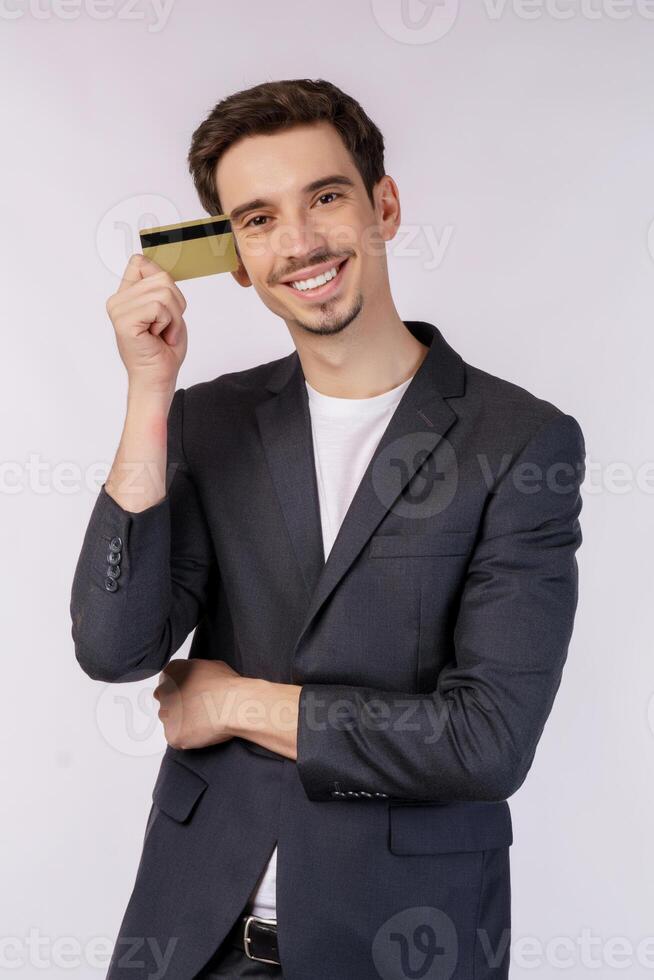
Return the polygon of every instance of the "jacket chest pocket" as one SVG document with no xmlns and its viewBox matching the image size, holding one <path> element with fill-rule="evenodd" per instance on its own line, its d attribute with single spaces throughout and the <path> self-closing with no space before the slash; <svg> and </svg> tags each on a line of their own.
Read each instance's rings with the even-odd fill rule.
<svg viewBox="0 0 654 980">
<path fill-rule="evenodd" d="M 155 805 L 175 821 L 183 823 L 189 819 L 197 802 L 208 785 L 207 781 L 197 773 L 176 760 L 164 755 L 156 782 L 152 792 L 152 798 Z"/>
<path fill-rule="evenodd" d="M 477 536 L 477 530 L 425 530 L 421 532 L 399 531 L 375 535 L 370 539 L 368 565 L 377 571 L 377 576 L 391 583 L 408 585 L 415 590 L 419 607 L 415 679 L 415 691 L 433 691 L 439 671 L 452 655 L 452 637 L 458 605 L 470 558 Z"/>
<path fill-rule="evenodd" d="M 372 536 L 369 547 L 369 558 L 419 557 L 468 555 L 472 549 L 477 531 L 426 531 L 422 532 L 380 533 Z"/>
<path fill-rule="evenodd" d="M 391 852 L 398 855 L 440 854 L 467 852 L 509 847 L 513 841 L 511 814 L 507 801 L 493 802 L 465 802 L 445 804 L 429 803 L 389 803 L 389 832 L 388 845 Z"/>
</svg>

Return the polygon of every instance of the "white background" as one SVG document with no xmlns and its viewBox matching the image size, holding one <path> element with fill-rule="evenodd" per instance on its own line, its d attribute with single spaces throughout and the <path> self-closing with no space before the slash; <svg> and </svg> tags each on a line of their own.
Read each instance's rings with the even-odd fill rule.
<svg viewBox="0 0 654 980">
<path fill-rule="evenodd" d="M 654 5 L 601 0 L 513 3 L 489 0 L 429 7 L 411 0 L 403 23 L 401 1 L 214 4 L 179 0 L 168 8 L 112 2 L 96 11 L 90 4 L 2 0 L 0 12 L 2 292 L 2 555 L 3 660 L 0 930 L 5 971 L 15 977 L 59 977 L 102 978 L 136 871 L 151 792 L 164 744 L 151 693 L 156 683 L 109 686 L 90 680 L 75 663 L 68 608 L 73 572 L 93 502 L 118 446 L 125 406 L 126 378 L 104 307 L 131 252 L 139 250 L 136 228 L 203 216 L 185 165 L 191 133 L 217 101 L 232 92 L 266 80 L 301 77 L 328 78 L 358 99 L 386 137 L 386 170 L 400 186 L 403 232 L 387 249 L 394 300 L 402 318 L 429 320 L 470 363 L 517 383 L 579 419 L 587 445 L 578 615 L 563 682 L 526 783 L 512 799 L 513 977 L 646 977 L 654 971 L 653 935 L 652 753 L 654 720 L 651 645 L 653 503 L 651 372 L 654 263 L 648 241 L 654 213 Z M 281 356 L 294 349 L 285 324 L 227 275 L 187 281 L 189 352 L 178 381 L 180 387 Z M 108 941 L 93 968 L 90 945 L 99 936 Z M 434 258 L 426 234 L 441 243 Z"/>
</svg>

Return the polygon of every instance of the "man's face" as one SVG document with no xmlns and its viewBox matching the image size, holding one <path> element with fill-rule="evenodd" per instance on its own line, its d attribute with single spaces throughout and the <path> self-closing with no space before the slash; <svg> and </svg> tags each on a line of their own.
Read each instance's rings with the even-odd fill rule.
<svg viewBox="0 0 654 980">
<path fill-rule="evenodd" d="M 311 333 L 337 333 L 355 319 L 386 276 L 385 238 L 391 237 L 387 231 L 381 233 L 377 207 L 372 207 L 361 178 L 338 133 L 329 123 L 319 122 L 274 133 L 243 138 L 229 148 L 221 158 L 214 174 L 224 214 L 229 214 L 242 265 L 234 275 L 243 286 L 253 285 L 264 304 L 291 326 L 296 325 Z M 317 286 L 306 281 L 324 273 L 333 278 Z"/>
</svg>

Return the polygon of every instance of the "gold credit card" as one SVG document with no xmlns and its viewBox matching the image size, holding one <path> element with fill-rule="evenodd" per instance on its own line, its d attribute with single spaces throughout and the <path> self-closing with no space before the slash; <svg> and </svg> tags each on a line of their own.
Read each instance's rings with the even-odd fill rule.
<svg viewBox="0 0 654 980">
<path fill-rule="evenodd" d="M 175 281 L 237 270 L 238 260 L 230 221 L 225 214 L 163 226 L 138 230 L 143 253 L 171 275 Z"/>
</svg>

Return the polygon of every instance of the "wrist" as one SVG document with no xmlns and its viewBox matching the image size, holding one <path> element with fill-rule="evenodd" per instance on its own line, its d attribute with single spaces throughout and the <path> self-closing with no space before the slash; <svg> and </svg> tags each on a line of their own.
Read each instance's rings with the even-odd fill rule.
<svg viewBox="0 0 654 980">
<path fill-rule="evenodd" d="M 128 411 L 135 410 L 152 414 L 161 414 L 167 417 L 172 400 L 175 393 L 175 382 L 169 385 L 158 387 L 147 386 L 130 379 L 128 386 L 127 399 Z"/>
<path fill-rule="evenodd" d="M 234 679 L 234 683 L 229 699 L 230 705 L 225 727 L 229 735 L 235 737 L 247 737 L 253 730 L 260 729 L 265 719 L 267 696 L 271 686 L 271 682 L 258 678 L 240 676 Z"/>
</svg>

